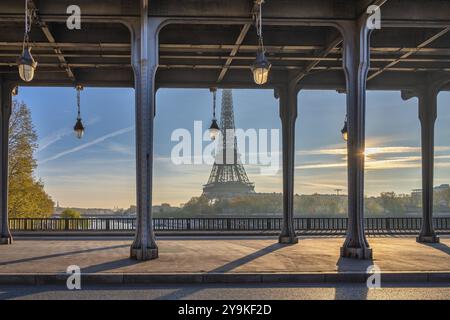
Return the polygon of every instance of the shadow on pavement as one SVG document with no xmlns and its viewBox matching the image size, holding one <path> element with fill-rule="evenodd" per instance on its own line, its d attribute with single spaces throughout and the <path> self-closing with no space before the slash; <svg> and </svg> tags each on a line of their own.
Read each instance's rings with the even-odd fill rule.
<svg viewBox="0 0 450 320">
<path fill-rule="evenodd" d="M 43 256 L 33 257 L 15 260 L 9 261 L 0 262 L 0 266 L 27 262 L 41 260 L 49 259 L 58 257 L 74 255 L 99 251 L 105 250 L 116 249 L 130 246 L 128 244 L 126 245 L 119 245 L 106 247 L 102 247 L 76 251 L 66 252 L 57 253 Z"/>
<path fill-rule="evenodd" d="M 337 271 L 341 273 L 348 272 L 361 272 L 366 273 L 368 267 L 373 265 L 374 263 L 372 259 L 364 260 L 340 257 L 336 265 L 337 267 Z"/>
<path fill-rule="evenodd" d="M 256 259 L 266 255 L 274 252 L 287 246 L 283 244 L 275 243 L 259 250 L 246 256 L 230 262 L 222 266 L 208 272 L 209 273 L 226 273 L 230 271 L 248 263 Z M 189 296 L 199 291 L 203 288 L 187 287 L 178 290 L 169 294 L 163 296 L 158 299 L 161 300 L 166 300 L 181 299 Z"/>
<path fill-rule="evenodd" d="M 423 245 L 439 250 L 449 255 L 450 255 L 450 247 L 443 243 L 420 243 Z"/>
<path fill-rule="evenodd" d="M 366 273 L 368 268 L 374 264 L 373 259 L 365 260 L 346 258 L 340 257 L 337 263 L 337 273 Z M 368 296 L 368 292 L 369 288 L 367 287 L 366 283 L 362 283 L 361 285 L 356 287 L 350 291 L 344 286 L 335 286 L 335 300 L 345 300 L 352 299 L 367 300 Z"/>
<path fill-rule="evenodd" d="M 259 250 L 246 256 L 230 262 L 226 264 L 208 272 L 209 273 L 225 273 L 244 265 L 256 259 L 274 252 L 282 248 L 286 247 L 286 245 L 277 243 L 275 243 Z"/>
<path fill-rule="evenodd" d="M 123 259 L 112 261 L 107 261 L 107 262 L 83 268 L 81 270 L 83 274 L 102 273 L 100 272 L 110 271 L 114 269 L 118 269 L 122 267 L 132 266 L 143 262 L 141 261 L 133 260 L 129 258 L 125 258 Z"/>
</svg>

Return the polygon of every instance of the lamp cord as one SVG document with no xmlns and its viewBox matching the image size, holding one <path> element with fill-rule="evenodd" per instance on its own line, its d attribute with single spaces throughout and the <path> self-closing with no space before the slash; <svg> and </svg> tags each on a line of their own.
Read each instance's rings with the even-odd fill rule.
<svg viewBox="0 0 450 320">
<path fill-rule="evenodd" d="M 213 119 L 216 119 L 216 92 L 214 89 L 213 94 Z"/>
<path fill-rule="evenodd" d="M 23 43 L 23 50 L 25 49 L 25 45 L 28 44 L 29 38 L 29 33 L 31 30 L 31 25 L 30 25 L 28 20 L 29 18 L 28 1 L 29 0 L 25 0 L 25 31 Z"/>
<path fill-rule="evenodd" d="M 28 5 L 28 1 L 30 0 L 25 0 L 25 27 L 23 45 L 23 51 L 27 45 L 28 47 L 29 41 L 29 34 L 30 34 L 33 21 L 33 19 L 35 16 L 36 9 L 32 8 L 33 9 L 29 9 Z"/>
<path fill-rule="evenodd" d="M 25 0 L 25 36 L 28 32 L 28 0 Z"/>
<path fill-rule="evenodd" d="M 261 1 L 257 4 L 259 5 L 259 10 L 257 14 L 256 13 L 255 21 L 257 32 L 257 33 L 259 44 L 262 50 L 264 51 L 263 39 L 262 30 L 262 5 L 263 1 Z"/>
<path fill-rule="evenodd" d="M 77 101 L 78 115 L 78 119 L 80 119 L 80 91 L 81 91 L 80 87 L 77 87 Z"/>
</svg>

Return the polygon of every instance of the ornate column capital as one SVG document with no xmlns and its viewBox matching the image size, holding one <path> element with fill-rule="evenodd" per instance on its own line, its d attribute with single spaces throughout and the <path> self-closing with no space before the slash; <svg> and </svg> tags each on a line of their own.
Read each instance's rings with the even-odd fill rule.
<svg viewBox="0 0 450 320">
<path fill-rule="evenodd" d="M 414 87 L 401 90 L 401 98 L 405 101 L 415 97 L 419 98 L 423 97 L 427 95 L 437 95 L 440 91 L 446 84 L 450 83 L 450 73 L 442 71 L 431 71 L 425 73 L 422 83 L 421 83 Z"/>
</svg>

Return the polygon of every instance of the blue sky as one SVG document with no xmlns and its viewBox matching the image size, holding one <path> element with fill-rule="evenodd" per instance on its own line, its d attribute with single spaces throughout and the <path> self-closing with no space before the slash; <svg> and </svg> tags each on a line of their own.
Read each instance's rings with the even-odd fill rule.
<svg viewBox="0 0 450 320">
<path fill-rule="evenodd" d="M 21 88 L 17 99 L 25 102 L 30 107 L 34 125 L 39 137 L 39 149 L 36 154 L 38 165 L 36 176 L 42 180 L 48 193 L 63 206 L 92 207 L 127 207 L 135 202 L 135 160 L 134 91 L 130 89 L 85 88 L 82 94 L 82 116 L 86 131 L 82 140 L 76 139 L 72 130 L 76 117 L 76 90 L 69 88 Z M 366 194 L 375 195 L 382 191 L 394 191 L 400 193 L 409 193 L 411 189 L 420 187 L 420 129 L 417 114 L 417 100 L 402 101 L 399 92 L 372 92 L 367 93 Z M 330 91 L 304 91 L 299 94 L 299 106 L 296 135 L 296 152 L 295 191 L 300 194 L 323 193 L 334 193 L 334 189 L 346 189 L 345 144 L 340 134 L 345 115 L 345 95 Z M 192 89 L 160 89 L 157 94 L 157 113 L 155 124 L 154 204 L 165 202 L 178 205 L 201 193 L 203 184 L 208 180 L 211 165 L 174 165 L 170 158 L 171 150 L 177 143 L 170 140 L 173 129 L 184 128 L 193 131 L 194 121 L 203 121 L 204 131 L 209 126 L 211 117 L 211 95 L 208 90 Z M 235 120 L 237 128 L 280 129 L 278 103 L 271 90 L 233 90 Z M 441 93 L 439 97 L 438 118 L 436 125 L 436 150 L 435 185 L 450 182 L 450 93 Z M 273 175 L 261 175 L 258 165 L 247 165 L 246 169 L 250 180 L 255 183 L 257 192 L 281 192 L 281 171 Z M 219 114 L 221 95 L 219 90 L 218 98 Z"/>
</svg>

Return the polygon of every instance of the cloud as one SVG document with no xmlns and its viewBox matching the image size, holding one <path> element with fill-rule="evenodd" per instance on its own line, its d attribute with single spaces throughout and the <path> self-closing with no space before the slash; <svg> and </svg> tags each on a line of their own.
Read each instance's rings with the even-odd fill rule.
<svg viewBox="0 0 450 320">
<path fill-rule="evenodd" d="M 389 158 L 381 160 L 377 160 L 366 158 L 365 165 L 365 171 L 374 170 L 403 169 L 421 168 L 421 156 L 409 156 L 407 157 L 399 157 Z M 301 165 L 294 168 L 303 170 L 308 169 L 323 169 L 338 168 L 347 167 L 347 161 L 341 161 L 343 162 L 327 163 L 317 163 Z M 439 160 L 446 159 L 450 159 L 450 155 L 444 155 L 440 156 L 435 156 L 435 160 L 438 160 L 435 166 L 445 168 L 450 167 L 450 163 L 446 162 L 438 162 Z"/>
<path fill-rule="evenodd" d="M 390 154 L 413 153 L 421 153 L 421 147 L 397 146 L 393 146 L 391 147 L 368 147 L 364 150 L 366 155 Z M 347 155 L 347 148 L 326 148 L 324 149 L 317 149 L 297 151 L 298 155 Z M 446 151 L 450 150 L 450 147 L 444 146 L 437 146 L 434 151 Z"/>
<path fill-rule="evenodd" d="M 390 158 L 383 160 L 370 160 L 366 161 L 365 168 L 368 170 L 379 170 L 394 169 L 417 168 L 421 167 L 421 156 L 412 156 L 410 157 L 406 157 Z"/>
<path fill-rule="evenodd" d="M 365 166 L 365 170 L 383 170 L 388 169 L 411 168 L 416 168 L 421 166 L 420 159 L 421 161 L 421 156 L 413 156 L 409 157 L 401 157 L 389 158 L 381 160 L 374 160 L 366 157 Z M 338 168 L 347 167 L 347 161 L 341 161 L 343 162 L 327 163 L 320 163 L 301 165 L 296 167 L 296 169 L 317 169 L 334 168 Z"/>
<path fill-rule="evenodd" d="M 319 149 L 305 150 L 301 150 L 296 152 L 297 155 L 346 155 L 347 153 L 347 149 L 343 148 L 338 148 L 334 149 Z"/>
<path fill-rule="evenodd" d="M 335 168 L 346 167 L 348 163 L 344 162 L 339 162 L 341 163 L 323 163 L 311 164 L 296 166 L 295 169 L 316 169 L 331 168 Z"/>
<path fill-rule="evenodd" d="M 317 183 L 312 183 L 302 182 L 298 184 L 304 186 L 319 188 L 336 189 L 345 189 L 348 187 L 345 185 L 339 184 L 335 184 Z"/>
<path fill-rule="evenodd" d="M 132 126 L 130 127 L 124 128 L 113 132 L 98 138 L 89 142 L 73 148 L 66 150 L 55 155 L 40 161 L 39 160 L 39 164 L 43 164 L 50 161 L 58 159 L 64 156 L 81 150 L 95 145 L 100 143 L 106 140 L 126 133 L 130 132 L 135 128 Z"/>
<path fill-rule="evenodd" d="M 130 144 L 121 144 L 113 142 L 110 142 L 107 146 L 108 150 L 112 152 L 124 155 L 131 156 L 135 154 L 134 149 L 134 147 L 129 145 Z"/>
</svg>

